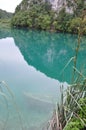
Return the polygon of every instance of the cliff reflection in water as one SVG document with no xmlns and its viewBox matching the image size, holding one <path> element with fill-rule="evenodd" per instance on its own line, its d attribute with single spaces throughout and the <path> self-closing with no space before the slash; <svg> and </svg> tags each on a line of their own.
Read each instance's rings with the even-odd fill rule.
<svg viewBox="0 0 86 130">
<path fill-rule="evenodd" d="M 61 73 L 63 69 L 68 62 L 73 56 L 74 58 L 75 53 L 75 49 L 77 45 L 77 36 L 75 35 L 67 34 L 53 33 L 41 31 L 27 30 L 14 29 L 10 31 L 8 31 L 8 36 L 10 36 L 14 38 L 15 43 L 18 47 L 27 63 L 32 66 L 34 67 L 41 72 L 45 74 L 49 77 L 60 80 L 61 81 L 66 81 L 70 82 L 72 77 L 71 76 L 73 65 L 73 61 L 69 64 L 63 73 Z M 83 42 L 82 42 L 79 54 L 78 63 L 78 68 L 80 68 L 82 64 L 86 63 L 85 57 L 86 53 L 86 49 L 85 44 L 86 39 L 84 36 L 83 38 Z M 6 35 L 6 30 L 5 33 Z"/>
<path fill-rule="evenodd" d="M 62 34 L 52 33 L 41 31 L 42 32 L 34 31 L 28 30 L 30 31 L 20 30 L 14 30 L 13 36 L 15 41 L 16 46 L 17 45 L 28 64 L 35 67 L 38 70 L 42 72 L 48 76 L 49 77 L 60 80 L 61 81 L 68 81 L 68 83 L 71 79 L 71 77 L 73 62 L 69 65 L 61 75 L 61 73 L 63 69 L 67 63 L 70 59 L 70 58 L 74 56 L 76 43 L 77 43 L 77 36 L 75 36 L 68 34 Z M 81 49 L 81 52 L 79 56 L 79 61 L 83 59 L 83 57 L 84 53 L 86 52 L 82 53 L 83 49 Z M 81 65 L 80 63 L 79 68 Z"/>
</svg>

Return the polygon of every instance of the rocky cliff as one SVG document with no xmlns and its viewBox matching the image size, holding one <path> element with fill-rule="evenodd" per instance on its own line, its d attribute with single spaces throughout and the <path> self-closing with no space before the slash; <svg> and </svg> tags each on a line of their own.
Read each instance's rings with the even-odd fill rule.
<svg viewBox="0 0 86 130">
<path fill-rule="evenodd" d="M 16 10 L 25 10 L 29 9 L 32 5 L 39 5 L 40 7 L 40 4 L 45 3 L 45 2 L 51 4 L 53 10 L 55 10 L 59 11 L 62 7 L 63 5 L 64 7 L 64 2 L 66 5 L 66 0 L 24 0 L 20 3 L 21 4 L 17 6 Z"/>
<path fill-rule="evenodd" d="M 52 0 L 23 0 L 16 8 L 15 14 L 14 14 L 11 22 L 13 27 L 25 27 L 34 29 L 43 30 L 47 30 L 59 32 L 65 32 L 74 33 L 78 33 L 78 27 L 83 23 L 83 29 L 82 29 L 84 34 L 86 34 L 86 0 Z M 83 17 L 83 21 L 82 20 Z"/>
<path fill-rule="evenodd" d="M 17 6 L 16 10 L 25 10 L 29 9 L 32 5 L 36 5 L 36 4 L 40 6 L 41 3 L 46 3 L 44 2 L 51 4 L 52 9 L 58 12 L 64 7 L 66 9 L 66 13 L 67 12 L 72 14 L 77 7 L 79 6 L 79 8 L 82 8 L 82 5 L 85 4 L 86 4 L 86 0 L 82 0 L 84 1 L 80 0 L 76 1 L 78 0 L 22 0 L 22 3 L 21 1 L 20 5 Z"/>
</svg>

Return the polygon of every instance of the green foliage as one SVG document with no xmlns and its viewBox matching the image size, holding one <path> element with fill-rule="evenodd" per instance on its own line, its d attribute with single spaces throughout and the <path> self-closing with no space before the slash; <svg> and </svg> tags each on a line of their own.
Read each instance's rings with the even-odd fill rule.
<svg viewBox="0 0 86 130">
<path fill-rule="evenodd" d="M 85 5 L 85 0 L 78 0 L 76 1 L 77 5 L 76 8 L 74 12 L 75 16 L 80 16 L 82 14 L 83 8 L 84 10 L 86 3 Z"/>
<path fill-rule="evenodd" d="M 70 22 L 70 26 L 68 28 L 68 32 L 77 33 L 78 33 L 78 29 L 81 28 L 82 28 L 83 35 L 84 34 L 86 34 L 86 18 L 83 19 L 79 17 L 75 18 L 73 18 Z"/>
<path fill-rule="evenodd" d="M 76 112 L 76 115 L 78 115 L 78 117 L 72 117 L 72 119 L 70 121 L 67 126 L 64 128 L 64 130 L 81 130 L 84 129 L 85 126 L 84 126 L 84 123 L 86 124 L 86 98 L 82 98 L 79 100 L 79 103 L 82 109 L 78 108 Z M 83 123 L 84 120 L 84 123 Z M 78 117 L 80 117 L 78 118 Z"/>
<path fill-rule="evenodd" d="M 1 27 L 6 28 L 10 28 L 11 19 L 0 19 L 0 27 L 3 28 Z"/>
<path fill-rule="evenodd" d="M 67 0 L 67 1 L 69 5 L 69 7 L 74 6 L 74 7 L 76 6 L 76 10 L 74 10 L 75 15 L 67 13 L 65 8 L 64 7 L 60 10 L 59 14 L 51 9 L 51 4 L 48 2 L 44 2 L 41 0 L 35 0 L 35 1 L 33 0 L 29 1 L 29 5 L 27 0 L 23 0 L 20 5 L 17 6 L 15 13 L 11 21 L 12 26 L 21 27 L 26 27 L 39 29 L 46 30 L 51 30 L 65 32 L 76 33 L 78 32 L 78 28 L 81 24 L 82 18 L 82 13 L 80 12 L 83 12 L 85 6 L 84 2 L 83 2 L 80 0 L 76 2 L 78 3 L 74 4 L 76 3 L 71 3 L 70 0 Z M 83 33 L 86 34 L 86 18 L 85 18 L 82 23 L 83 27 Z M 79 9 L 80 8 L 81 9 L 79 14 L 78 8 Z M 79 16 L 77 17 L 74 16 Z"/>
<path fill-rule="evenodd" d="M 70 25 L 68 29 L 69 33 L 70 32 L 78 33 L 78 28 L 80 27 L 82 19 L 80 18 L 75 18 L 71 20 Z"/>
<path fill-rule="evenodd" d="M 82 13 L 83 10 L 86 6 L 86 1 L 84 0 L 66 0 L 67 4 L 68 7 L 72 8 L 74 13 L 74 17 L 81 17 L 79 16 L 83 14 Z"/>
<path fill-rule="evenodd" d="M 18 11 L 20 7 L 17 7 L 16 13 L 14 15 L 11 22 L 12 25 L 15 26 L 20 27 L 18 26 L 23 27 L 36 28 L 45 30 L 49 30 L 51 25 L 51 18 L 54 17 L 54 13 L 50 10 L 49 10 L 51 7 L 49 3 L 42 3 L 39 7 L 39 4 L 34 3 L 33 5 L 34 1 L 31 1 L 30 5 L 31 3 L 31 5 L 29 9 L 25 11 L 21 10 L 23 11 Z"/>
<path fill-rule="evenodd" d="M 0 9 L 0 19 L 4 19 L 11 18 L 12 17 L 12 13 L 9 13 L 5 11 Z"/>
<path fill-rule="evenodd" d="M 83 34 L 86 34 L 86 17 L 85 17 L 82 22 L 83 28 Z"/>
<path fill-rule="evenodd" d="M 66 13 L 65 8 L 64 8 L 59 12 L 59 16 L 57 18 L 58 24 L 57 25 L 57 29 L 60 30 L 64 31 L 65 32 L 68 30 L 69 22 L 72 18 L 73 17 L 72 14 L 70 14 Z"/>
<path fill-rule="evenodd" d="M 49 15 L 48 14 L 44 15 L 41 14 L 38 18 L 37 20 L 38 28 L 45 30 L 49 30 L 50 28 L 51 20 Z"/>
<path fill-rule="evenodd" d="M 82 110 L 78 109 L 78 112 L 77 112 L 82 119 L 85 119 L 85 124 L 86 122 L 86 98 L 81 98 L 79 102 L 80 106 L 81 104 Z"/>
<path fill-rule="evenodd" d="M 64 130 L 81 130 L 78 128 L 79 124 L 78 122 L 73 122 L 71 121 Z"/>
</svg>

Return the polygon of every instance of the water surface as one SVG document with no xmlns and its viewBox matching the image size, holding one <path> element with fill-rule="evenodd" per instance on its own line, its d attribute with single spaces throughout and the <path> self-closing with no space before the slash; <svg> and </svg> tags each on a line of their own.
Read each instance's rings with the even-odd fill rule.
<svg viewBox="0 0 86 130">
<path fill-rule="evenodd" d="M 1 94 L 1 99 L 0 120 L 1 128 L 3 128 L 7 130 L 19 130 L 23 129 L 21 128 L 22 126 L 24 130 L 41 130 L 42 126 L 49 120 L 55 107 L 56 102 L 60 102 L 60 86 L 63 82 L 64 83 L 66 87 L 66 82 L 71 83 L 72 73 L 73 62 L 71 62 L 66 68 L 64 72 L 63 69 L 69 60 L 74 56 L 75 52 L 75 48 L 77 45 L 77 35 L 63 34 L 51 33 L 42 31 L 22 30 L 15 30 L 17 29 L 11 30 L 5 30 L 1 29 L 0 32 L 0 81 L 4 80 L 8 85 L 12 91 L 18 108 L 17 109 L 12 100 L 13 100 L 9 93 L 3 85 L 3 90 L 6 95 L 8 99 L 5 101 L 2 95 Z M 85 46 L 86 38 L 84 37 L 83 36 L 81 47 L 79 53 L 78 60 L 79 64 L 77 66 L 78 69 L 82 68 L 83 73 L 86 67 L 85 65 L 86 61 L 85 57 L 86 55 L 86 44 Z M 19 115 L 20 115 L 22 119 L 22 123 L 19 117 Z M 8 105 L 6 107 L 6 102 L 7 102 Z M 6 124 L 4 127 L 4 123 Z"/>
</svg>

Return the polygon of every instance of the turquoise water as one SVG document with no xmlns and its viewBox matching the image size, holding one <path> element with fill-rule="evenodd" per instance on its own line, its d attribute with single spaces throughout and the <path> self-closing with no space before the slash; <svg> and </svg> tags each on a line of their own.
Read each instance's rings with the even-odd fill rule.
<svg viewBox="0 0 86 130">
<path fill-rule="evenodd" d="M 72 76 L 71 78 L 73 63 L 72 61 L 66 68 L 64 72 L 63 69 L 70 59 L 74 56 L 75 52 L 75 48 L 77 45 L 77 35 L 53 33 L 41 31 L 23 30 L 18 29 L 8 30 L 10 29 L 5 30 L 1 29 L 0 32 L 0 81 L 5 81 L 8 85 L 14 96 L 13 100 L 12 97 L 5 87 L 1 85 L 2 90 L 4 91 L 0 91 L 5 93 L 6 98 L 5 100 L 2 94 L 0 97 L 1 97 L 0 108 L 0 125 L 1 129 L 10 130 L 41 130 L 42 128 L 51 117 L 56 104 L 56 102 L 60 102 L 60 86 L 63 82 L 64 83 L 64 87 L 66 87 L 66 82 L 71 83 Z M 86 68 L 86 64 L 85 66 L 86 61 L 85 56 L 86 58 L 86 40 L 85 35 L 82 39 L 81 47 L 79 52 L 78 61 L 79 63 L 77 67 L 78 69 L 82 69 L 83 73 Z M 15 104 L 16 101 L 17 107 Z"/>
</svg>

